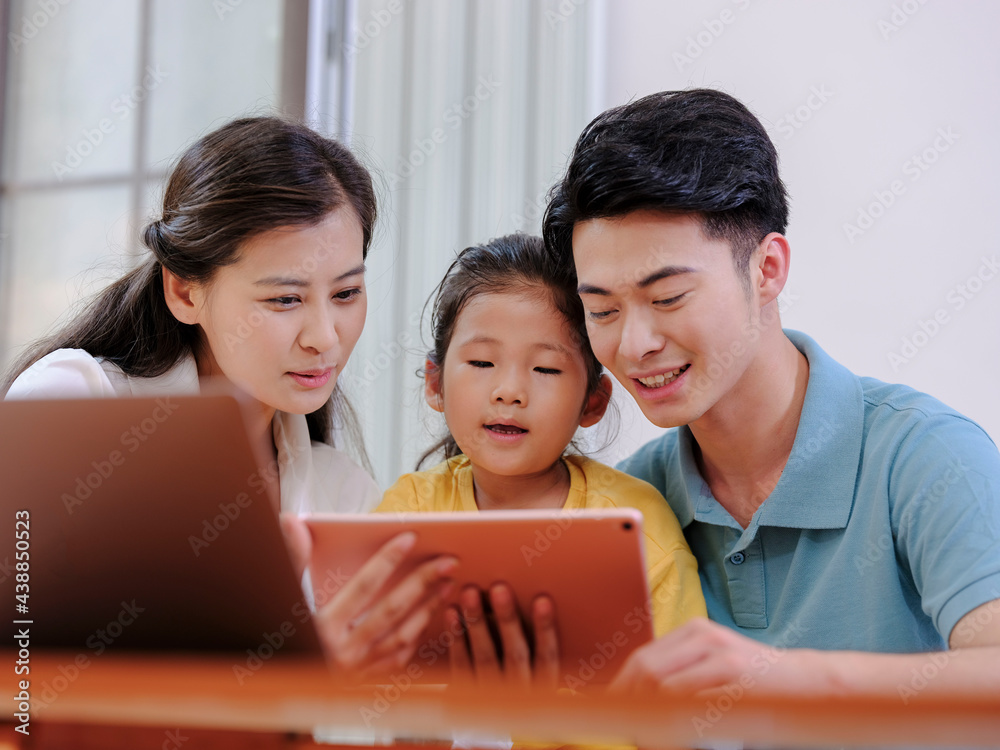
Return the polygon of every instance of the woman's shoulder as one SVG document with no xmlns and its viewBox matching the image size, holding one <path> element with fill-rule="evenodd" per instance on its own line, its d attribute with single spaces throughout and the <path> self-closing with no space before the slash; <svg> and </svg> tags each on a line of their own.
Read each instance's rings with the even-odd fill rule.
<svg viewBox="0 0 1000 750">
<path fill-rule="evenodd" d="M 80 349 L 58 349 L 43 357 L 19 374 L 5 396 L 9 399 L 110 397 L 120 395 L 123 386 L 127 389 L 127 380 L 119 368 L 112 364 L 103 361 Z"/>
<path fill-rule="evenodd" d="M 322 442 L 312 442 L 310 446 L 310 456 L 313 469 L 318 480 L 318 486 L 314 488 L 313 498 L 325 497 L 327 507 L 313 509 L 319 511 L 348 512 L 368 512 L 378 503 L 381 493 L 374 479 L 344 451 Z"/>
</svg>

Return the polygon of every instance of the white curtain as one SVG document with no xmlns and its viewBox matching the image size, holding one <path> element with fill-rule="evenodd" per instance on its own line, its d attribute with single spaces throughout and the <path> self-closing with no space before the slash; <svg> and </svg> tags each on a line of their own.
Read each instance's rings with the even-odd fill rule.
<svg viewBox="0 0 1000 750">
<path fill-rule="evenodd" d="M 442 433 L 444 423 L 423 404 L 422 383 L 416 373 L 423 363 L 428 340 L 424 304 L 458 250 L 513 231 L 539 232 L 547 192 L 562 170 L 577 136 L 594 112 L 594 63 L 598 58 L 599 4 L 576 1 L 359 0 L 356 4 L 319 3 L 332 24 L 321 61 L 328 71 L 350 73 L 348 83 L 317 85 L 327 102 L 337 99 L 328 92 L 352 90 L 352 96 L 336 115 L 314 98 L 307 106 L 318 124 L 334 134 L 349 131 L 352 149 L 372 168 L 379 183 L 380 223 L 368 261 L 369 313 L 367 328 L 341 382 L 363 421 L 367 445 L 381 487 L 413 468 L 416 459 Z M 344 9 L 350 17 L 339 33 L 335 27 Z"/>
</svg>

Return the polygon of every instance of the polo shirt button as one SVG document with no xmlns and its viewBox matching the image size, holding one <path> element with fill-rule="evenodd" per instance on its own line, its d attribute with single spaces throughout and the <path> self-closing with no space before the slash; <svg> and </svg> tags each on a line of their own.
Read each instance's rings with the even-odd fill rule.
<svg viewBox="0 0 1000 750">
<path fill-rule="evenodd" d="M 731 563 L 735 565 L 741 565 L 745 560 L 745 555 L 741 552 L 735 552 L 730 558 Z"/>
</svg>

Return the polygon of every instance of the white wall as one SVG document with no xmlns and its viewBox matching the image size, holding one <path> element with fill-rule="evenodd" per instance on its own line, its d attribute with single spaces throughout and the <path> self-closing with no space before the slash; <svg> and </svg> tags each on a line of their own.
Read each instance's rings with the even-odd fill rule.
<svg viewBox="0 0 1000 750">
<path fill-rule="evenodd" d="M 820 3 L 791 0 L 717 0 L 710 2 L 619 0 L 608 5 L 605 108 L 654 91 L 701 86 L 719 88 L 744 101 L 767 126 L 779 151 L 783 176 L 791 197 L 790 240 L 794 256 L 782 324 L 811 334 L 828 352 L 855 372 L 925 390 L 982 424 L 995 440 L 1000 437 L 1000 398 L 996 393 L 1000 366 L 1000 245 L 994 212 L 1000 200 L 997 123 L 1000 112 L 1000 4 L 973 0 L 844 0 Z M 624 455 L 658 432 L 624 399 L 623 428 L 613 455 Z M 858 234 L 844 229 L 895 183 L 899 194 Z M 923 169 L 914 160 L 929 149 Z"/>
</svg>

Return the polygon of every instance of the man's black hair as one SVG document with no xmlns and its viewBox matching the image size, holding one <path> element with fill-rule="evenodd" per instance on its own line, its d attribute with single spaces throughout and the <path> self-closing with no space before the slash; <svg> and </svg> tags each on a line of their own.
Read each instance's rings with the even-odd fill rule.
<svg viewBox="0 0 1000 750">
<path fill-rule="evenodd" d="M 769 232 L 785 233 L 788 217 L 787 193 L 779 176 L 777 152 L 763 125 L 742 103 L 724 92 L 707 89 L 655 93 L 607 111 L 595 118 L 582 132 L 562 181 L 553 188 L 542 226 L 547 248 L 563 263 L 572 264 L 572 232 L 576 223 L 592 219 L 620 217 L 637 210 L 701 214 L 706 237 L 727 240 L 731 243 L 735 267 L 745 279 L 751 254 Z"/>
</svg>

